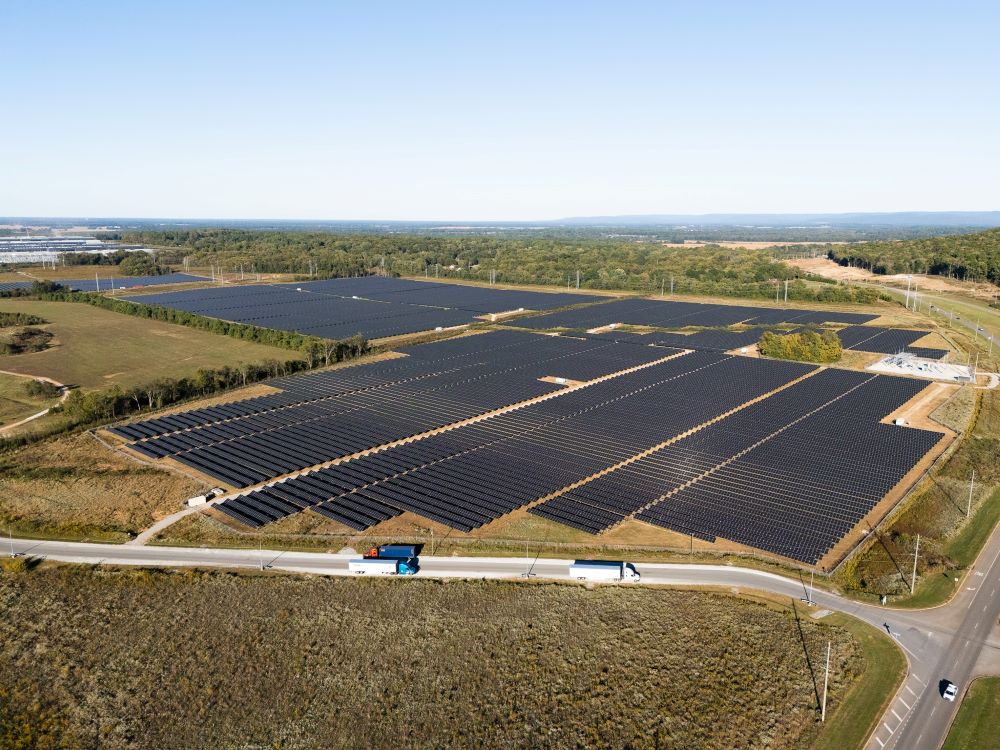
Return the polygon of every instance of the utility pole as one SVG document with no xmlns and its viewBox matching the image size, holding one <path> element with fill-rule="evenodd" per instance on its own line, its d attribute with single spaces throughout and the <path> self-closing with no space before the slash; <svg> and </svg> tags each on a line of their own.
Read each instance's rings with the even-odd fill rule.
<svg viewBox="0 0 1000 750">
<path fill-rule="evenodd" d="M 14 549 L 12 537 L 12 533 L 10 527 L 8 527 L 8 532 L 10 544 L 10 558 L 16 558 L 17 556 Z"/>
<path fill-rule="evenodd" d="M 100 291 L 98 272 L 95 271 L 95 276 L 96 292 L 99 293 Z"/>
<path fill-rule="evenodd" d="M 263 553 L 262 550 L 262 540 L 259 540 L 259 544 L 260 566 L 260 570 L 263 571 L 265 570 Z"/>
<path fill-rule="evenodd" d="M 905 298 L 905 305 L 906 309 L 909 309 L 910 293 L 910 288 L 912 277 L 908 275 L 907 280 L 907 286 Z"/>
<path fill-rule="evenodd" d="M 661 279 L 661 296 L 664 296 L 665 279 Z"/>
<path fill-rule="evenodd" d="M 577 270 L 576 275 L 576 289 L 580 289 L 580 272 L 581 271 Z"/>
<path fill-rule="evenodd" d="M 674 292 L 674 276 L 671 276 L 670 293 L 672 296 Z"/>
<path fill-rule="evenodd" d="M 828 684 L 831 648 L 832 642 L 828 641 L 827 657 L 826 662 L 826 668 L 824 682 L 824 688 L 821 712 L 821 722 L 825 722 L 826 705 L 827 701 Z"/>
<path fill-rule="evenodd" d="M 971 505 L 973 497 L 974 482 L 975 476 L 975 471 L 973 468 L 972 473 L 970 480 L 969 492 L 967 504 L 967 518 L 971 516 Z"/>
<path fill-rule="evenodd" d="M 921 535 L 917 534 L 914 556 L 913 570 L 912 570 L 910 590 L 911 590 L 911 595 L 915 590 L 915 581 L 917 569 L 917 564 L 919 549 L 920 536 Z"/>
</svg>

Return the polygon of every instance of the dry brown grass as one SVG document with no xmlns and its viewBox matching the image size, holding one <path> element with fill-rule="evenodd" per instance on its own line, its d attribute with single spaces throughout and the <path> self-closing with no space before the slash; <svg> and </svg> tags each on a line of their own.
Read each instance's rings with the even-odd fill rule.
<svg viewBox="0 0 1000 750">
<path fill-rule="evenodd" d="M 801 623 L 786 609 L 714 593 L 526 583 L 401 581 L 96 570 L 46 567 L 0 575 L 0 597 L 6 613 L 0 621 L 0 689 L 8 696 L 9 736 L 33 721 L 36 739 L 56 736 L 60 748 L 334 748 L 348 747 L 633 748 L 802 748 L 818 733 L 817 688 L 822 691 L 820 663 L 828 638 L 834 642 L 830 708 L 834 711 L 865 663 L 858 643 L 845 629 L 805 618 Z M 48 731 L 38 727 L 36 706 L 44 708 Z"/>
<path fill-rule="evenodd" d="M 85 538 L 109 541 L 121 541 L 149 526 L 156 520 L 178 509 L 184 499 L 202 491 L 204 487 L 182 476 L 134 462 L 102 446 L 87 433 L 28 446 L 0 456 L 0 521 L 16 533 L 64 538 Z"/>
</svg>

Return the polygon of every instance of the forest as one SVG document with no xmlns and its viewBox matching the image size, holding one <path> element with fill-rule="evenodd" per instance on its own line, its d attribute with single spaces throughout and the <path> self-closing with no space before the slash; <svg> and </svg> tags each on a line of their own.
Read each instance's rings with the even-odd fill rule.
<svg viewBox="0 0 1000 750">
<path fill-rule="evenodd" d="M 875 242 L 830 246 L 829 257 L 842 265 L 860 266 L 878 274 L 918 273 L 938 275 L 970 281 L 988 281 L 996 284 L 1000 283 L 1000 228 L 972 234 L 886 242 Z"/>
<path fill-rule="evenodd" d="M 145 276 L 162 275 L 170 271 L 160 266 L 152 255 L 146 252 L 121 249 L 110 253 L 93 253 L 73 252 L 61 253 L 60 258 L 62 264 L 72 266 L 81 265 L 116 266 L 119 273 L 124 276 Z"/>
<path fill-rule="evenodd" d="M 163 266 L 195 267 L 215 264 L 230 272 L 292 273 L 303 276 L 338 277 L 376 273 L 489 281 L 493 273 L 498 283 L 576 287 L 578 272 L 580 288 L 625 290 L 650 293 L 668 292 L 672 285 L 675 293 L 772 299 L 788 280 L 788 298 L 794 300 L 871 303 L 879 298 L 876 291 L 840 285 L 816 278 L 804 278 L 798 270 L 784 264 L 767 251 L 715 246 L 669 247 L 658 243 L 613 239 L 511 238 L 491 236 L 448 237 L 413 235 L 199 229 L 191 230 L 122 233 L 115 238 L 159 248 L 156 262 Z"/>
</svg>

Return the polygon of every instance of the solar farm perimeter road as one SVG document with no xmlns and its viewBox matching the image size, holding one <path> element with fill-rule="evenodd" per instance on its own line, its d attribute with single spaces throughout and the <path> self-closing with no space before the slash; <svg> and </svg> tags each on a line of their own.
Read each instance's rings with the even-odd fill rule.
<svg viewBox="0 0 1000 750">
<path fill-rule="evenodd" d="M 817 608 L 842 611 L 890 633 L 904 650 L 908 660 L 908 675 L 868 742 L 868 750 L 936 750 L 943 742 L 960 702 L 947 703 L 939 695 L 939 681 L 947 678 L 958 685 L 960 697 L 974 676 L 985 672 L 990 655 L 1000 652 L 1000 635 L 994 627 L 1000 614 L 1000 533 L 992 534 L 959 594 L 945 606 L 924 610 L 897 610 L 862 604 L 817 589 L 811 594 Z M 183 566 L 269 569 L 323 575 L 350 575 L 347 561 L 356 555 L 202 548 L 150 547 L 30 540 L 11 540 L 14 553 L 72 563 L 174 567 Z M 666 564 L 637 565 L 644 584 L 757 589 L 799 600 L 808 594 L 807 583 L 771 573 L 733 566 Z M 530 572 L 533 577 L 567 580 L 570 560 L 511 558 L 446 557 L 421 556 L 419 578 L 521 578 Z"/>
</svg>

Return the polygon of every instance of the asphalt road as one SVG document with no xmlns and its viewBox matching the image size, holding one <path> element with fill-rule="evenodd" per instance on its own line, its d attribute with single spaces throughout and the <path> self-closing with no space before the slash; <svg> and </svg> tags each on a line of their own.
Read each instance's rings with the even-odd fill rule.
<svg viewBox="0 0 1000 750">
<path fill-rule="evenodd" d="M 964 317 L 945 314 L 941 308 L 937 308 L 939 315 L 950 320 L 952 325 L 956 324 L 969 330 L 976 336 L 981 336 L 987 344 L 991 343 L 995 346 L 1000 345 L 999 341 L 986 330 L 981 330 L 977 322 Z M 927 309 L 928 300 L 933 300 L 940 304 L 943 300 L 946 304 L 948 299 L 931 293 L 920 292 L 918 306 L 923 304 L 923 310 Z M 905 300 L 906 296 L 906 291 L 891 286 L 875 283 L 874 285 L 887 292 L 896 295 Z M 989 314 L 989 308 L 984 308 L 987 314 Z"/>
<path fill-rule="evenodd" d="M 812 598 L 813 606 L 801 604 L 803 615 L 825 609 L 846 612 L 890 634 L 906 653 L 909 664 L 907 677 L 866 746 L 872 750 L 935 750 L 942 744 L 960 700 L 950 704 L 940 697 L 939 681 L 946 678 L 958 684 L 960 697 L 974 675 L 984 672 L 989 656 L 1000 652 L 1000 634 L 995 626 L 1000 615 L 1000 534 L 994 534 L 956 597 L 948 605 L 926 610 L 900 610 L 858 603 L 820 590 L 810 591 L 808 578 L 798 580 L 766 572 L 732 566 L 642 563 L 636 566 L 642 576 L 641 585 L 656 584 L 766 591 L 796 600 Z M 13 539 L 11 543 L 14 553 L 74 563 L 174 567 L 187 566 L 261 569 L 328 575 L 350 575 L 347 562 L 357 555 L 226 549 L 134 546 Z M 421 556 L 418 577 L 447 578 L 521 578 L 527 576 L 567 580 L 570 560 L 548 559 Z"/>
</svg>

